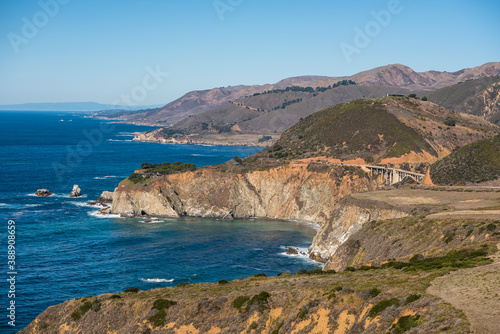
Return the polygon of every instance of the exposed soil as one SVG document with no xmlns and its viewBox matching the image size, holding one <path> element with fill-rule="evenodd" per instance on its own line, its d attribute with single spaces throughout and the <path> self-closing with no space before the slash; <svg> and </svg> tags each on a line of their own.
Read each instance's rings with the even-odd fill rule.
<svg viewBox="0 0 500 334">
<path fill-rule="evenodd" d="M 447 191 L 443 187 L 440 191 L 421 189 L 404 189 L 382 190 L 377 191 L 353 194 L 352 197 L 359 199 L 383 201 L 394 206 L 426 206 L 430 207 L 433 213 L 427 216 L 429 218 L 461 218 L 484 219 L 500 219 L 500 192 L 488 191 L 473 191 L 469 188 L 459 189 L 463 191 Z"/>
<path fill-rule="evenodd" d="M 483 334 L 498 333 L 500 326 L 500 256 L 497 252 L 493 258 L 495 262 L 489 265 L 456 271 L 444 276 L 435 279 L 427 290 L 427 292 L 444 300 L 457 308 L 463 310 L 471 324 L 476 334 Z M 500 243 L 496 246 L 500 247 Z"/>
<path fill-rule="evenodd" d="M 500 210 L 457 210 L 455 211 L 445 212 L 441 212 L 434 214 L 428 215 L 427 218 L 459 218 L 461 219 L 466 218 L 489 219 L 500 219 Z"/>
</svg>

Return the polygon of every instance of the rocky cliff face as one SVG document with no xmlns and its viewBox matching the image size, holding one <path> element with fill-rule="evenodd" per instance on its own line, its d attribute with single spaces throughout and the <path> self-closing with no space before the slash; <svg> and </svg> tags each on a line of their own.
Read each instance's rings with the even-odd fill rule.
<svg viewBox="0 0 500 334">
<path fill-rule="evenodd" d="M 407 212 L 401 209 L 396 208 L 382 202 L 364 200 L 364 201 L 345 198 L 336 204 L 328 222 L 322 225 L 318 231 L 309 249 L 309 253 L 311 258 L 321 262 L 327 262 L 336 252 L 338 248 L 363 227 L 363 225 L 369 222 L 387 219 L 398 218 L 408 216 Z M 334 266 L 335 271 L 341 269 L 340 266 Z"/>
<path fill-rule="evenodd" d="M 460 112 L 468 113 L 482 117 L 496 124 L 500 124 L 500 83 L 495 83 L 490 87 L 472 97 L 468 99 L 461 105 L 457 106 L 457 110 Z"/>
<path fill-rule="evenodd" d="M 145 184 L 141 183 L 134 185 L 127 180 L 121 182 L 113 197 L 112 213 L 130 216 L 136 216 L 145 214 L 158 216 L 173 217 L 184 215 L 212 218 L 226 219 L 255 217 L 275 219 L 298 220 L 307 222 L 322 223 L 329 221 L 336 202 L 350 193 L 371 190 L 376 188 L 378 182 L 358 170 L 346 172 L 342 169 L 331 167 L 320 172 L 309 170 L 307 165 L 289 165 L 262 171 L 254 171 L 242 173 L 227 173 L 211 169 L 203 169 L 193 172 L 168 175 L 151 181 Z"/>
<path fill-rule="evenodd" d="M 399 214 L 386 212 L 385 219 L 376 220 L 365 223 L 358 231 L 352 233 L 349 239 L 339 247 L 326 263 L 323 270 L 344 270 L 349 266 L 355 267 L 385 263 L 389 261 L 407 261 L 412 257 L 419 259 L 445 255 L 450 251 L 478 246 L 488 242 L 498 242 L 499 236 L 491 233 L 499 227 L 489 219 L 445 219 L 439 220 L 416 217 L 406 217 L 399 219 L 391 219 L 391 215 L 399 216 Z"/>
</svg>

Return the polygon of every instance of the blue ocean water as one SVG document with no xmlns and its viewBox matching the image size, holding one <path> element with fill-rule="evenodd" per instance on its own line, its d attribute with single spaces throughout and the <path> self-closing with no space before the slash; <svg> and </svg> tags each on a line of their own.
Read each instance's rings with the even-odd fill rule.
<svg viewBox="0 0 500 334">
<path fill-rule="evenodd" d="M 223 279 L 231 280 L 263 272 L 270 275 L 320 267 L 303 256 L 287 256 L 283 246 L 308 247 L 315 233 L 314 226 L 301 223 L 255 219 L 228 221 L 192 218 L 162 219 L 157 223 L 146 223 L 144 219 L 113 218 L 96 215 L 97 208 L 86 206 L 86 202 L 96 199 L 103 190 L 113 190 L 121 180 L 128 176 L 144 162 L 156 163 L 181 161 L 193 163 L 200 166 L 224 162 L 235 156 L 245 157 L 259 151 L 259 148 L 219 146 L 171 145 L 132 142 L 132 132 L 149 130 L 150 127 L 107 123 L 72 113 L 20 112 L 0 112 L 0 208 L 1 234 L 0 261 L 2 270 L 0 290 L 0 333 L 13 333 L 22 329 L 47 307 L 75 297 L 118 292 L 131 287 L 146 289 L 172 286 L 185 282 L 213 282 Z M 16 221 L 15 298 L 9 298 L 7 241 L 9 220 Z M 16 312 L 15 329 L 8 325 L 7 308 L 11 300 L 15 300 Z M 68 196 L 74 183 L 82 188 L 83 198 L 72 199 Z M 44 187 L 53 192 L 54 196 L 43 198 L 34 196 L 34 191 Z"/>
</svg>

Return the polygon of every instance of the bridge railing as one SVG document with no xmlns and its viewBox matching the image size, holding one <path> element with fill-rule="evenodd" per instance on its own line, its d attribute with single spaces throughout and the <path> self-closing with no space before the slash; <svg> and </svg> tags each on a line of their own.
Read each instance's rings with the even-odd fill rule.
<svg viewBox="0 0 500 334">
<path fill-rule="evenodd" d="M 387 167 L 370 165 L 362 165 L 339 163 L 333 162 L 329 162 L 326 164 L 342 166 L 359 167 L 363 167 L 368 169 L 373 172 L 373 171 L 378 172 L 382 172 L 383 176 L 385 180 L 390 182 L 390 184 L 396 183 L 401 181 L 408 177 L 410 177 L 416 181 L 416 182 L 420 182 L 424 179 L 425 175 L 423 174 L 413 172 L 395 168 L 391 168 Z M 394 176 L 397 172 L 397 177 Z"/>
</svg>

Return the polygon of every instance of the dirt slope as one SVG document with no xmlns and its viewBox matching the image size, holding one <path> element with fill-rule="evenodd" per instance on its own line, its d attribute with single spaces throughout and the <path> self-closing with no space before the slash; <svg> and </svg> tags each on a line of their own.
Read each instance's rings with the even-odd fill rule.
<svg viewBox="0 0 500 334">
<path fill-rule="evenodd" d="M 427 292 L 444 300 L 455 307 L 464 311 L 476 334 L 488 334 L 497 333 L 500 328 L 500 299 L 499 295 L 500 289 L 500 259 L 498 253 L 493 257 L 495 262 L 489 265 L 456 271 L 444 276 L 435 279 L 427 290 Z"/>
</svg>

